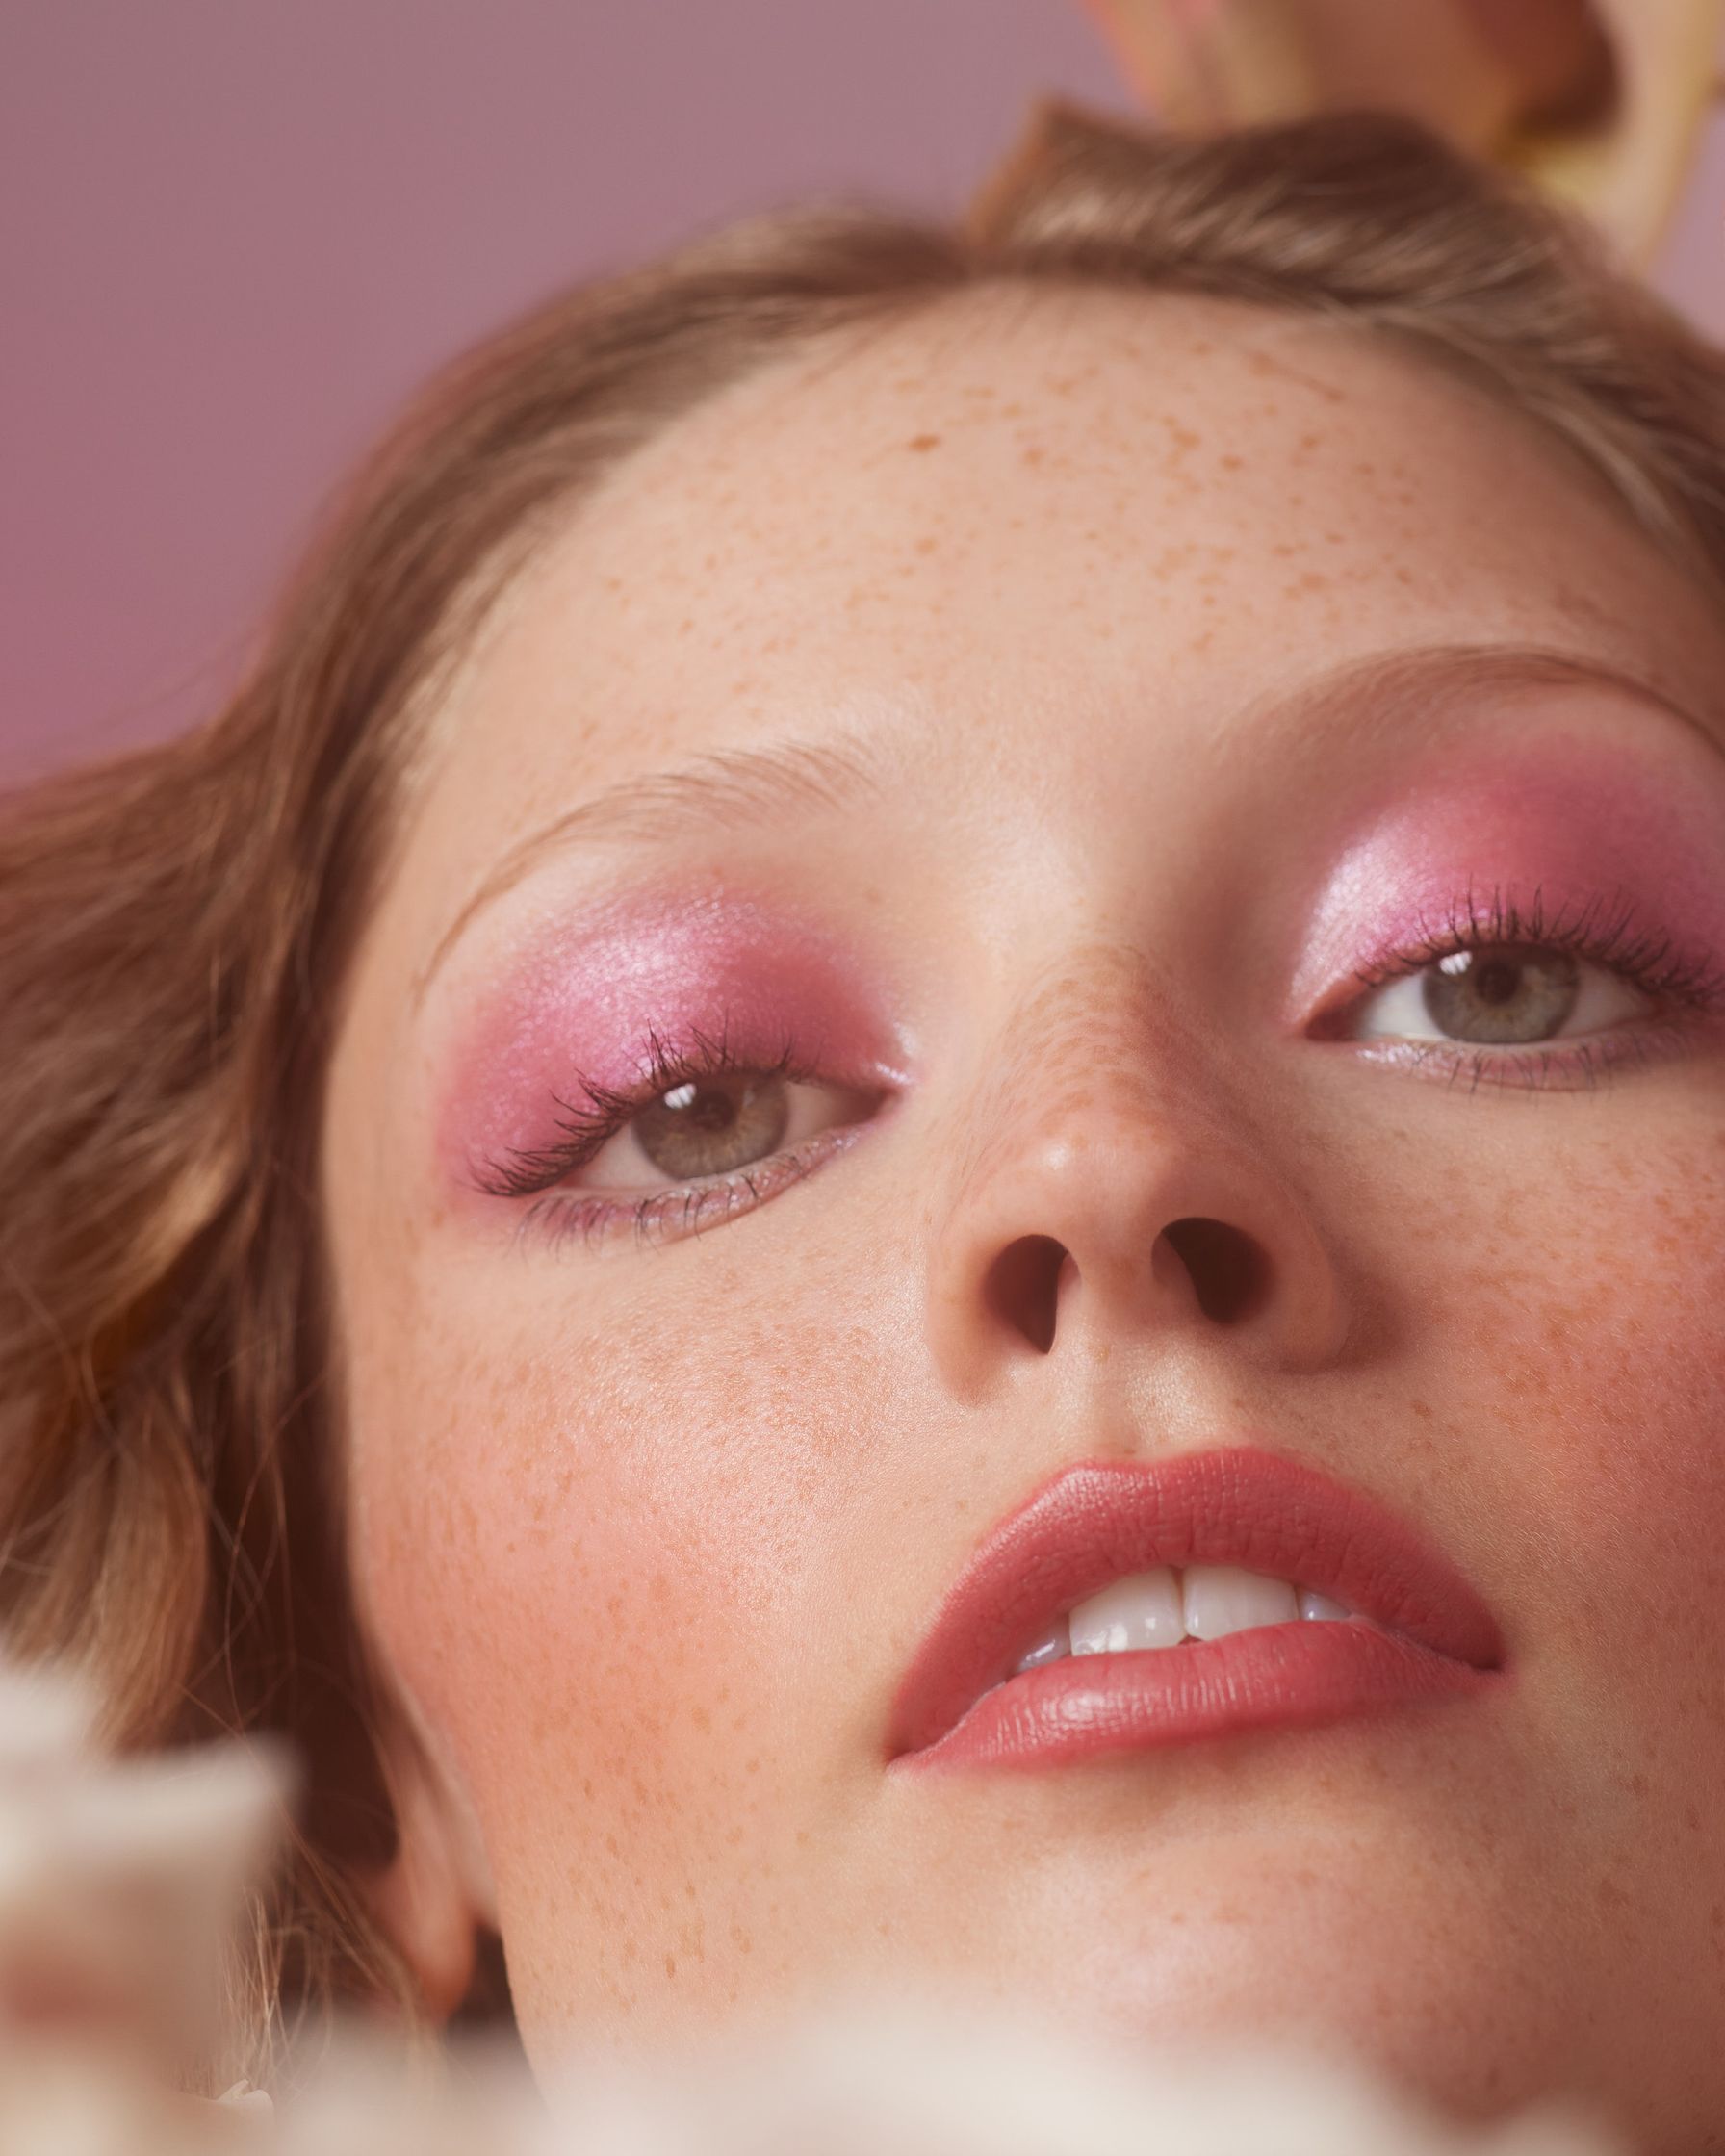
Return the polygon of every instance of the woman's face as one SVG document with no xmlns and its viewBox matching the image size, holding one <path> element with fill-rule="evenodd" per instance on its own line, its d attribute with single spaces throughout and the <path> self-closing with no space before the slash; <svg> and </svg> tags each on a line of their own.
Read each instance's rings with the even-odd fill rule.
<svg viewBox="0 0 1725 2156">
<path fill-rule="evenodd" d="M 853 1984 L 963 1986 L 1160 2040 L 1203 2030 L 1351 2045 L 1461 2109 L 1484 2113 L 1558 2083 L 1596 2092 L 1661 2147 L 1725 2120 L 1725 792 L 1718 630 L 1702 601 L 1564 454 L 1487 397 L 1369 340 L 1226 302 L 992 289 L 727 391 L 620 470 L 521 579 L 450 694 L 404 845 L 357 962 L 327 1099 L 323 1182 L 351 1407 L 352 1557 L 377 1647 L 472 1797 L 528 2051 L 655 2039 Z M 1150 1741 L 1154 1705 L 1113 1717 L 1100 1662 L 1018 1727 L 1018 1750 L 907 1754 L 900 1685 L 945 1595 L 998 1525 L 1081 1462 L 1139 1470 L 1241 1447 L 1366 1493 L 1460 1572 L 1502 1636 L 1497 1668 L 1367 1709 L 1346 1672 L 1332 1707 Z M 1094 1556 L 1007 1541 L 991 1577 L 1027 1633 L 1096 1578 Z M 1165 1545 L 1126 1536 L 1110 1563 L 1144 1570 Z"/>
</svg>

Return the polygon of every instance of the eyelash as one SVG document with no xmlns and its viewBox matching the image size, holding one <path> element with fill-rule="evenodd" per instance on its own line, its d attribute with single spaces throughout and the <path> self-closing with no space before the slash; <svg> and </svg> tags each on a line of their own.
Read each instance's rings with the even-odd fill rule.
<svg viewBox="0 0 1725 2156">
<path fill-rule="evenodd" d="M 770 1158 L 722 1176 L 654 1192 L 630 1204 L 554 1186 L 592 1159 L 641 1110 L 675 1086 L 737 1072 L 793 1082 L 819 1082 L 823 1074 L 787 1035 L 772 1060 L 736 1054 L 724 1028 L 716 1040 L 692 1028 L 686 1049 L 674 1049 L 650 1031 L 642 1078 L 632 1091 L 579 1078 L 579 1101 L 557 1096 L 559 1138 L 543 1148 L 513 1149 L 476 1180 L 482 1193 L 503 1198 L 535 1198 L 523 1215 L 518 1233 L 542 1230 L 557 1245 L 578 1236 L 589 1244 L 627 1221 L 640 1244 L 700 1233 L 705 1216 L 717 1207 L 709 1226 L 758 1206 L 851 1141 L 858 1125 L 838 1126 Z M 1525 910 L 1496 890 L 1483 912 L 1471 888 L 1451 910 L 1442 928 L 1355 971 L 1353 980 L 1366 993 L 1463 951 L 1518 943 L 1565 952 L 1604 967 L 1641 991 L 1702 1011 L 1725 1007 L 1725 972 L 1710 958 L 1679 954 L 1669 936 L 1638 929 L 1628 902 L 1590 901 L 1579 913 L 1547 915 L 1538 889 Z M 1464 1043 L 1387 1042 L 1377 1060 L 1449 1069 L 1450 1080 L 1534 1089 L 1560 1083 L 1596 1087 L 1621 1064 L 1645 1058 L 1645 1039 L 1628 1036 L 1601 1053 L 1597 1040 L 1583 1040 L 1567 1052 L 1470 1051 Z"/>
<path fill-rule="evenodd" d="M 1578 911 L 1547 914 L 1541 890 L 1536 888 L 1525 909 L 1495 888 L 1483 910 L 1472 888 L 1451 908 L 1442 928 L 1359 969 L 1352 976 L 1362 990 L 1374 990 L 1461 952 L 1517 943 L 1566 953 L 1601 966 L 1644 993 L 1705 1013 L 1725 1007 L 1725 973 L 1710 956 L 1680 953 L 1669 935 L 1637 927 L 1633 904 L 1622 898 L 1590 900 Z M 1486 1083 L 1528 1090 L 1557 1085 L 1592 1089 L 1623 1065 L 1645 1062 L 1650 1044 L 1645 1034 L 1625 1032 L 1578 1039 L 1570 1047 L 1533 1043 L 1528 1048 L 1471 1049 L 1467 1043 L 1384 1042 L 1375 1059 L 1411 1067 L 1448 1069 L 1451 1084 L 1471 1079 L 1470 1091 Z"/>
<path fill-rule="evenodd" d="M 709 1180 L 672 1186 L 630 1203 L 554 1186 L 587 1163 L 639 1112 L 676 1086 L 738 1071 L 791 1082 L 817 1082 L 823 1074 L 787 1035 L 771 1060 L 733 1050 L 727 1025 L 716 1039 L 691 1028 L 686 1048 L 675 1050 L 650 1030 L 641 1079 L 634 1090 L 612 1089 L 596 1080 L 579 1078 L 579 1100 L 555 1096 L 561 1137 L 543 1148 L 512 1149 L 476 1182 L 486 1195 L 537 1199 L 522 1216 L 518 1235 L 541 1230 L 557 1245 L 578 1237 L 590 1245 L 616 1226 L 631 1225 L 639 1244 L 701 1233 L 703 1216 L 719 1207 L 708 1226 L 754 1208 L 807 1173 L 817 1160 L 848 1143 L 857 1126 L 839 1126 L 766 1159 Z"/>
</svg>

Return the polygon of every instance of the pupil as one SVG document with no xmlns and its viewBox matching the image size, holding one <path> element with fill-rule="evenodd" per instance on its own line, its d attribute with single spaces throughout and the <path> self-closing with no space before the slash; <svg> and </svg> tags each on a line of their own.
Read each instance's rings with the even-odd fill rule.
<svg viewBox="0 0 1725 2156">
<path fill-rule="evenodd" d="M 1572 955 L 1530 945 L 1509 945 L 1457 953 L 1439 961 L 1426 978 L 1423 998 L 1429 1014 L 1449 1039 L 1485 1043 L 1530 1044 L 1555 1038 L 1574 1011 L 1581 991 L 1581 968 Z"/>
<path fill-rule="evenodd" d="M 724 1132 L 735 1121 L 739 1103 L 718 1087 L 698 1085 L 691 1082 L 673 1088 L 662 1096 L 661 1108 L 674 1114 L 680 1127 L 708 1133 Z"/>
<path fill-rule="evenodd" d="M 707 1080 L 689 1079 L 668 1089 L 632 1119 L 636 1141 L 648 1160 L 663 1173 L 679 1181 L 734 1171 L 764 1159 L 782 1144 L 790 1120 L 791 1105 L 784 1080 L 770 1075 L 741 1073 Z"/>
<path fill-rule="evenodd" d="M 1480 1000 L 1489 1005 L 1500 1006 L 1513 1000 L 1521 988 L 1522 969 L 1517 963 L 1499 959 L 1484 962 L 1470 976 L 1474 990 Z"/>
</svg>

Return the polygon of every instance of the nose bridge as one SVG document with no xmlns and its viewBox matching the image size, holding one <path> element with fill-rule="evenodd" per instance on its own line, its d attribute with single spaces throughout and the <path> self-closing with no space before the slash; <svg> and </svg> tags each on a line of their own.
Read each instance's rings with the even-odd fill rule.
<svg viewBox="0 0 1725 2156">
<path fill-rule="evenodd" d="M 938 1357 L 964 1389 L 1028 1348 L 1047 1353 L 1072 1335 L 1149 1337 L 1172 1325 L 1248 1339 L 1294 1366 L 1309 1367 L 1339 1350 L 1348 1323 L 1336 1272 L 1269 1123 L 1241 1080 L 1233 1040 L 1134 945 L 1095 939 L 1068 949 L 1026 985 L 981 1041 L 974 1080 L 955 1098 L 942 1202 L 935 1214 L 931 1313 Z"/>
<path fill-rule="evenodd" d="M 1094 940 L 1071 950 L 1039 975 L 1012 1005 L 984 1049 L 983 1067 L 964 1105 L 964 1130 L 954 1149 L 949 1194 L 954 1210 L 976 1206 L 1000 1185 L 1033 1176 L 1082 1181 L 1089 1172 L 1115 1173 L 1119 1165 L 1117 1141 L 1126 1140 L 1138 1155 L 1159 1154 L 1163 1178 L 1188 1154 L 1219 1160 L 1230 1142 L 1223 1081 L 1225 1056 L 1139 950 L 1123 942 Z"/>
</svg>

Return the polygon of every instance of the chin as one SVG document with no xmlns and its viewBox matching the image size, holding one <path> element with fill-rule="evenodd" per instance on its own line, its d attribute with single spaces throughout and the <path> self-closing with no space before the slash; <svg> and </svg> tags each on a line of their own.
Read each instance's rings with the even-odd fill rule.
<svg viewBox="0 0 1725 2156">
<path fill-rule="evenodd" d="M 1486 2120 L 1565 2080 L 1559 2002 L 1540 1998 L 1512 1960 L 1481 1951 L 1472 1924 L 1451 1927 L 1429 1911 L 1411 1911 L 1389 1894 L 1361 1893 L 1356 1886 L 1342 1892 L 1266 1886 L 1248 1910 L 1237 1889 L 1161 1909 L 1148 1935 L 1119 1941 L 1094 1957 L 1073 2020 L 1156 2053 L 1171 2045 L 1181 2055 L 1214 2045 L 1267 2046 L 1298 2056 L 1357 2066 L 1463 2120 Z"/>
</svg>

